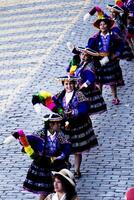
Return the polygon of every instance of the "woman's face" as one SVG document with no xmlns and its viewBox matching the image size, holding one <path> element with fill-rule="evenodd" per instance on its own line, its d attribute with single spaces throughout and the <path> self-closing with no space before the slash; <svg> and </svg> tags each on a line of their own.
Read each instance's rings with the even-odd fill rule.
<svg viewBox="0 0 134 200">
<path fill-rule="evenodd" d="M 111 11 L 111 16 L 114 20 L 117 16 L 119 14 L 117 12 Z"/>
<path fill-rule="evenodd" d="M 54 181 L 54 191 L 57 192 L 64 192 L 63 185 L 62 187 L 62 182 L 57 178 L 55 178 Z"/>
<path fill-rule="evenodd" d="M 86 52 L 83 51 L 80 55 L 81 60 L 83 61 L 87 61 L 89 58 L 89 57 Z"/>
<path fill-rule="evenodd" d="M 107 26 L 106 22 L 102 21 L 100 23 L 100 31 L 103 33 L 107 33 L 108 31 L 108 24 Z"/>
<path fill-rule="evenodd" d="M 73 81 L 67 80 L 65 80 L 64 83 L 64 87 L 66 92 L 68 93 L 73 91 L 75 86 Z"/>
<path fill-rule="evenodd" d="M 61 126 L 61 122 L 59 121 L 60 122 L 56 121 L 58 122 L 49 122 L 49 129 L 50 129 L 55 132 L 55 131 L 59 131 Z"/>
</svg>

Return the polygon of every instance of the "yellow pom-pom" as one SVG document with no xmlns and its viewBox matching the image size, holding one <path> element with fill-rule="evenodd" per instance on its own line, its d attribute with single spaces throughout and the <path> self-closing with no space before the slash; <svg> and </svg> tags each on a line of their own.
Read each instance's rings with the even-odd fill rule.
<svg viewBox="0 0 134 200">
<path fill-rule="evenodd" d="M 72 74 L 76 71 L 77 67 L 77 65 L 72 65 L 70 69 L 70 74 Z"/>
<path fill-rule="evenodd" d="M 102 11 L 98 11 L 98 19 L 104 19 L 105 17 L 104 16 L 104 12 Z"/>
<path fill-rule="evenodd" d="M 24 148 L 25 152 L 30 156 L 34 153 L 34 151 L 31 147 L 30 144 L 29 146 Z"/>
<path fill-rule="evenodd" d="M 52 96 L 53 95 L 49 92 L 45 91 L 40 91 L 39 94 L 40 95 L 44 97 L 44 99 L 45 99 Z"/>
</svg>

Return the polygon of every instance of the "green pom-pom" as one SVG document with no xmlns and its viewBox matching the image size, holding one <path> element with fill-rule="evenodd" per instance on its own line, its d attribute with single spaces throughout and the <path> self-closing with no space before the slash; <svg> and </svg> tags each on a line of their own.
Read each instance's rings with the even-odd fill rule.
<svg viewBox="0 0 134 200">
<path fill-rule="evenodd" d="M 58 108 L 58 112 L 59 114 L 63 114 L 63 109 L 62 108 Z"/>
<path fill-rule="evenodd" d="M 80 63 L 80 56 L 78 55 L 74 55 L 70 63 L 72 67 L 72 65 L 79 65 Z"/>
</svg>

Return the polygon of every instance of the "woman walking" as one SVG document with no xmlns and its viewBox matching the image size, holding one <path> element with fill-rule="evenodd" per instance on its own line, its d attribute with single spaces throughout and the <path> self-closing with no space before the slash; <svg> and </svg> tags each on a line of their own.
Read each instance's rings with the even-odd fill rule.
<svg viewBox="0 0 134 200">
<path fill-rule="evenodd" d="M 75 48 L 75 54 L 69 65 L 67 69 L 67 71 L 70 75 L 72 67 L 74 66 L 73 63 L 77 63 L 77 66 L 74 72 L 74 76 L 79 76 L 80 78 L 79 82 L 78 83 L 78 87 L 88 99 L 89 101 L 89 113 L 90 115 L 94 114 L 101 113 L 105 112 L 107 109 L 106 104 L 99 88 L 97 87 L 96 82 L 96 78 L 95 59 L 97 55 L 99 54 L 91 49 L 81 48 Z M 75 61 L 79 61 L 79 63 L 77 62 Z"/>
<path fill-rule="evenodd" d="M 117 106 L 120 102 L 120 101 L 117 94 L 117 86 L 120 82 L 120 74 L 118 70 L 119 68 L 119 59 L 123 49 L 123 45 L 122 41 L 119 37 L 118 35 L 111 31 L 111 27 L 113 26 L 114 22 L 112 19 L 101 17 L 103 18 L 98 19 L 94 22 L 94 26 L 99 29 L 99 32 L 88 40 L 88 42 L 87 47 L 95 50 L 100 53 L 99 54 L 98 60 L 99 62 L 96 67 L 97 79 L 101 91 L 102 91 L 103 85 L 110 85 L 112 93 L 113 98 L 112 103 Z"/>
<path fill-rule="evenodd" d="M 17 132 L 13 133 L 13 135 L 8 137 L 4 142 L 5 143 L 9 143 L 9 139 L 13 137 L 20 140 L 19 141 L 23 146 L 23 147 L 22 151 L 28 154 L 29 157 L 33 160 L 31 164 L 27 173 L 26 178 L 23 184 L 23 188 L 26 190 L 40 195 L 39 200 L 44 200 L 47 195 L 53 191 L 52 170 L 58 171 L 64 168 L 68 168 L 68 158 L 71 152 L 71 145 L 67 140 L 61 131 L 61 129 L 62 117 L 57 114 L 49 114 L 45 116 L 44 115 L 45 124 L 44 128 L 38 131 L 37 131 L 31 135 L 25 135 L 23 131 L 24 130 L 18 130 Z"/>
<path fill-rule="evenodd" d="M 72 145 L 72 154 L 74 154 L 75 158 L 75 177 L 79 178 L 81 177 L 81 173 L 80 168 L 82 160 L 82 153 L 87 150 L 99 144 L 93 130 L 92 125 L 91 119 L 89 117 L 89 104 L 88 100 L 81 91 L 78 91 L 76 86 L 78 79 L 79 78 L 64 76 L 66 77 L 61 77 L 59 78 L 63 85 L 64 89 L 64 90 L 52 97 L 54 101 L 57 106 L 62 107 L 63 111 L 64 121 L 68 121 L 68 125 L 65 130 L 64 132 L 65 134 L 68 138 Z"/>
</svg>

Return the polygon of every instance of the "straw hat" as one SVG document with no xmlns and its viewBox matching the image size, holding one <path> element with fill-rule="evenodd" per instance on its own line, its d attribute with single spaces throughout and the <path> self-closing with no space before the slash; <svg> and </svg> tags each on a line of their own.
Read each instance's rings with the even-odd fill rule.
<svg viewBox="0 0 134 200">
<path fill-rule="evenodd" d="M 112 27 L 114 24 L 115 23 L 114 20 L 113 20 L 110 18 L 108 18 L 104 16 L 104 17 L 97 19 L 93 24 L 96 28 L 100 29 L 100 22 L 102 21 L 106 22 L 109 26 L 109 28 L 113 28 Z"/>
<path fill-rule="evenodd" d="M 97 14 L 97 19 L 93 24 L 95 27 L 99 29 L 100 23 L 101 21 L 105 21 L 109 26 L 111 28 L 113 26 L 114 22 L 115 21 L 111 19 L 113 18 L 111 18 L 105 13 L 104 12 L 104 11 L 99 8 L 99 9 L 96 10 Z"/>
<path fill-rule="evenodd" d="M 74 177 L 72 173 L 72 172 L 67 169 L 63 169 L 59 171 L 60 172 L 52 171 L 53 176 L 54 175 L 60 175 L 64 178 L 73 186 L 75 186 L 75 182 Z"/>
</svg>

